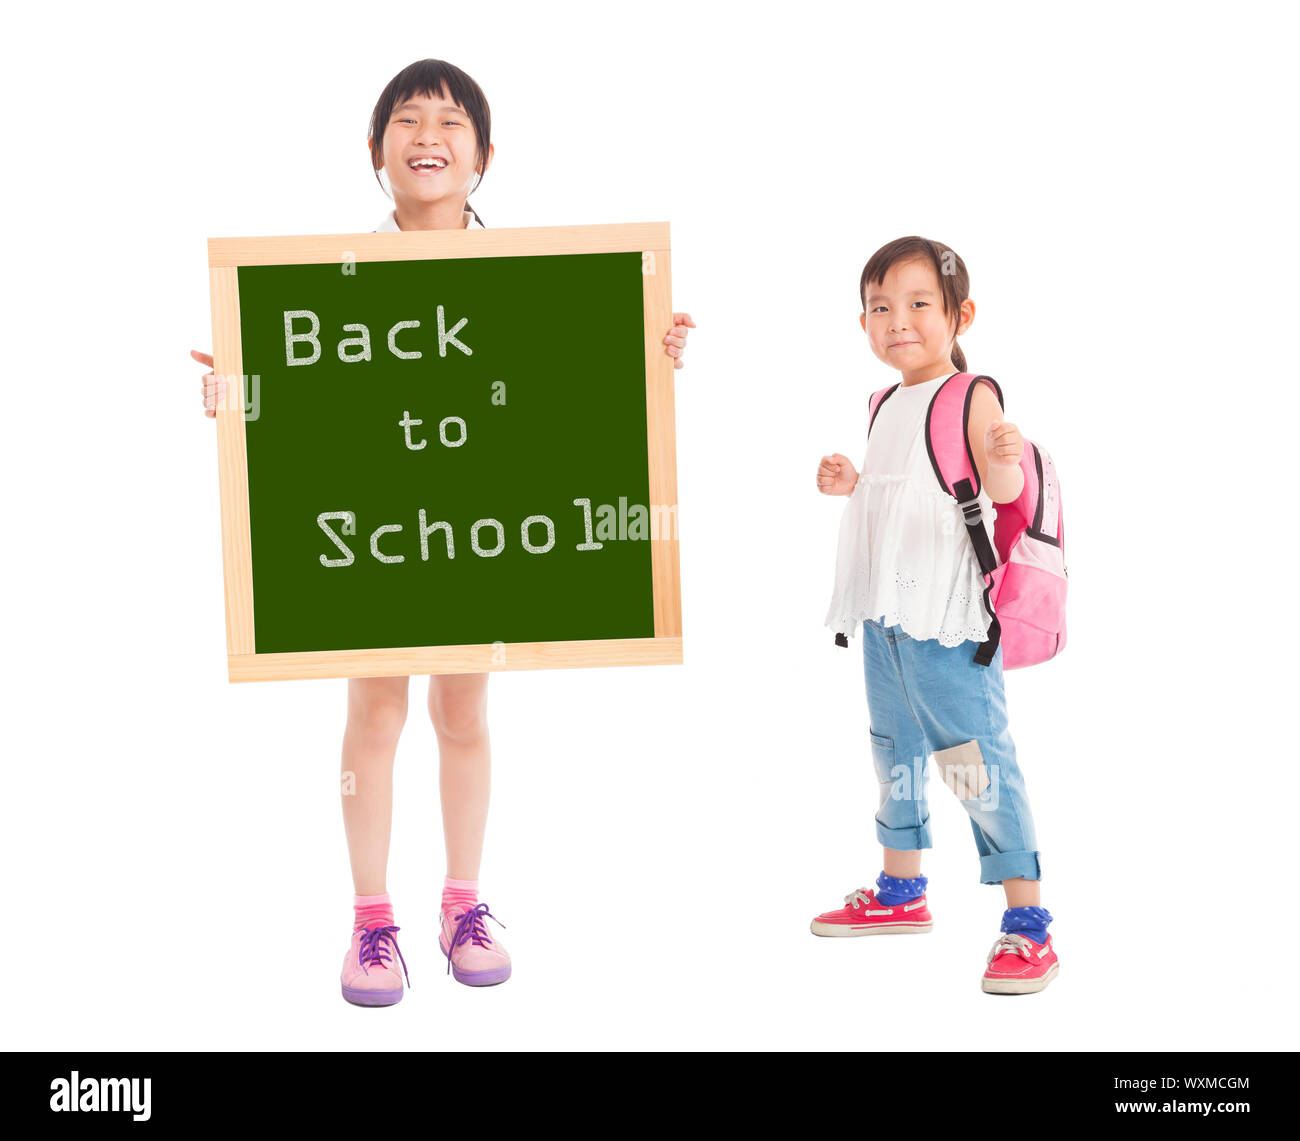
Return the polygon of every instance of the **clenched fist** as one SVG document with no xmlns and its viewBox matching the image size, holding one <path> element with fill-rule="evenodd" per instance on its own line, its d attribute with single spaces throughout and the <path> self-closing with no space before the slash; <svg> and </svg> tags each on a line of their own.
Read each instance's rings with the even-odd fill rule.
<svg viewBox="0 0 1300 1141">
<path fill-rule="evenodd" d="M 1020 433 L 1015 424 L 997 419 L 993 419 L 986 430 L 984 441 L 985 452 L 990 468 L 995 466 L 1008 467 L 1019 465 L 1023 450 L 1023 441 Z"/>
<path fill-rule="evenodd" d="M 820 492 L 827 495 L 851 495 L 855 488 L 859 477 L 853 464 L 843 455 L 837 453 L 822 458 L 817 473 L 817 487 Z"/>
</svg>

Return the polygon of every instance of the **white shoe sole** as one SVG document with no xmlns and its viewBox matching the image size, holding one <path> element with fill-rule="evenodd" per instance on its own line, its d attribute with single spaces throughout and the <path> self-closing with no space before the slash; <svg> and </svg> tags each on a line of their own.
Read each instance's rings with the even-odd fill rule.
<svg viewBox="0 0 1300 1141">
<path fill-rule="evenodd" d="M 982 988 L 985 993 L 1008 994 L 1035 993 L 1045 988 L 1059 973 L 1059 963 L 1055 963 L 1042 977 L 1035 979 L 982 979 Z"/>
<path fill-rule="evenodd" d="M 881 934 L 900 934 L 923 933 L 930 931 L 933 925 L 931 922 L 917 924 L 859 925 L 825 924 L 814 919 L 810 925 L 811 932 L 815 935 L 827 937 L 854 937 Z"/>
</svg>

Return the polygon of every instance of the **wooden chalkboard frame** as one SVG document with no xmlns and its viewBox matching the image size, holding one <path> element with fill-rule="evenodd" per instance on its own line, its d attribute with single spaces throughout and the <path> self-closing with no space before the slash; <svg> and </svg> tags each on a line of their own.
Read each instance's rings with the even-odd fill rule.
<svg viewBox="0 0 1300 1141">
<path fill-rule="evenodd" d="M 229 681 L 238 681 L 481 672 L 498 670 L 682 663 L 679 542 L 675 534 L 651 538 L 654 638 L 363 649 L 259 654 L 255 652 L 249 493 L 241 377 L 243 372 L 237 272 L 240 266 L 339 263 L 347 251 L 356 262 L 577 254 L 640 251 L 643 256 L 644 337 L 650 498 L 652 504 L 677 505 L 672 359 L 665 353 L 662 338 L 671 325 L 670 239 L 668 222 L 581 226 L 247 238 L 217 238 L 208 240 L 215 373 L 235 379 L 227 387 L 232 396 L 216 411 Z"/>
</svg>

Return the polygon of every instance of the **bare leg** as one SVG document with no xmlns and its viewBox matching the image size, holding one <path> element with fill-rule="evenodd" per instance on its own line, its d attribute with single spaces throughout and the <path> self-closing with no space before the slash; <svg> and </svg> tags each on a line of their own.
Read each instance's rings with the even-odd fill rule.
<svg viewBox="0 0 1300 1141">
<path fill-rule="evenodd" d="M 434 675 L 430 678 L 429 711 L 438 741 L 440 761 L 440 786 L 448 875 L 455 879 L 478 880 L 490 794 L 490 753 L 486 711 L 488 673 L 474 674 Z"/>
<path fill-rule="evenodd" d="M 1016 878 L 1002 880 L 1008 908 L 1013 908 L 1025 906 L 1040 906 L 1040 881 Z"/>
<path fill-rule="evenodd" d="M 883 866 L 885 874 L 898 878 L 914 878 L 921 874 L 921 851 L 898 851 L 885 848 Z M 1027 906 L 1040 906 L 1040 881 L 1018 877 L 1004 880 L 1003 884 L 1008 908 Z"/>
<path fill-rule="evenodd" d="M 892 877 L 910 879 L 921 875 L 922 857 L 922 850 L 901 851 L 883 848 L 883 869 L 885 874 Z"/>
<path fill-rule="evenodd" d="M 394 755 L 407 714 L 409 677 L 349 678 L 348 689 L 348 714 L 342 749 L 342 804 L 355 892 L 360 895 L 383 894 L 386 890 L 386 870 L 391 830 Z"/>
</svg>

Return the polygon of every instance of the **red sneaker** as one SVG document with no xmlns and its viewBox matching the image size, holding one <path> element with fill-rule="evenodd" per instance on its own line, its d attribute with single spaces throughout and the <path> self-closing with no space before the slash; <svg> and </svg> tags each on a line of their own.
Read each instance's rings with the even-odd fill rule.
<svg viewBox="0 0 1300 1141">
<path fill-rule="evenodd" d="M 896 933 L 921 933 L 929 931 L 933 925 L 924 894 L 914 900 L 890 906 L 879 902 L 873 889 L 860 888 L 845 898 L 845 907 L 818 915 L 811 923 L 810 928 L 813 934 L 821 936 L 844 937 Z"/>
<path fill-rule="evenodd" d="M 1049 934 L 1046 943 L 1040 944 L 1019 933 L 1004 933 L 995 944 L 988 957 L 988 966 L 982 978 L 982 991 L 989 993 L 1012 994 L 1032 993 L 1043 990 L 1058 973 L 1058 960 Z"/>
</svg>

